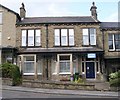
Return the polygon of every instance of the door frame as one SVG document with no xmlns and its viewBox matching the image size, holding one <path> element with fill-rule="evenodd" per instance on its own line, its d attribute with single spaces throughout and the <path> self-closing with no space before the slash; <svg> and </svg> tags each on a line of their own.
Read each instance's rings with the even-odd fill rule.
<svg viewBox="0 0 120 100">
<path fill-rule="evenodd" d="M 86 78 L 86 80 L 96 80 L 96 73 L 97 75 L 96 70 L 96 61 L 86 61 L 85 64 L 85 77 L 86 75 L 86 63 L 93 62 L 94 64 L 94 68 L 95 78 Z"/>
</svg>

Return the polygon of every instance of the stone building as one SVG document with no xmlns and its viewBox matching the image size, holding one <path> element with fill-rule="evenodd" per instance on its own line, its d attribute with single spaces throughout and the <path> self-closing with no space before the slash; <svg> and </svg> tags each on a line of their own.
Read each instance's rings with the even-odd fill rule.
<svg viewBox="0 0 120 100">
<path fill-rule="evenodd" d="M 15 60 L 16 56 L 15 58 L 16 46 L 16 24 L 20 19 L 20 18 L 19 14 L 0 4 L 0 57 L 1 55 L 0 60 L 0 64 L 3 63 L 7 62 L 8 61 L 12 62 L 12 63 L 16 62 Z"/>
<path fill-rule="evenodd" d="M 44 80 L 57 80 L 57 81 L 70 79 L 69 78 L 70 76 L 76 73 L 78 73 L 85 77 L 88 80 L 93 80 L 100 81 L 104 80 L 103 76 L 104 62 L 104 53 L 103 48 L 102 33 L 100 29 L 101 25 L 101 22 L 97 19 L 97 15 L 96 10 L 97 8 L 93 2 L 93 4 L 90 10 L 91 12 L 91 16 L 87 16 L 73 17 L 74 16 L 66 17 L 34 17 L 30 18 L 25 16 L 26 10 L 25 11 L 25 6 L 22 4 L 20 11 L 22 15 L 22 19 L 21 21 L 17 23 L 17 48 L 19 48 L 18 57 L 18 64 L 20 67 L 20 69 L 23 73 L 23 77 L 26 78 Z"/>
<path fill-rule="evenodd" d="M 50 80 L 56 81 L 69 80 L 71 76 L 75 74 L 79 74 L 83 76 L 86 80 L 97 81 L 106 81 L 108 75 L 115 70 L 115 71 L 119 70 L 120 65 L 119 61 L 120 59 L 119 55 L 120 55 L 119 49 L 120 51 L 120 36 L 118 24 L 117 22 L 113 23 L 107 22 L 100 22 L 97 17 L 97 13 L 95 3 L 93 3 L 90 9 L 92 15 L 88 16 L 82 16 L 74 17 L 76 16 L 58 17 L 26 17 L 26 13 L 25 6 L 22 2 L 22 6 L 20 9 L 20 14 L 21 20 L 20 20 L 16 22 L 14 21 L 16 23 L 16 30 L 14 36 L 16 36 L 15 39 L 15 45 L 12 46 L 16 48 L 17 48 L 17 62 L 16 62 L 20 69 L 23 74 L 23 78 L 27 79 Z M 18 16 L 15 18 L 19 18 L 19 15 L 15 13 Z M 10 26 L 14 26 L 15 24 L 13 25 Z"/>
</svg>

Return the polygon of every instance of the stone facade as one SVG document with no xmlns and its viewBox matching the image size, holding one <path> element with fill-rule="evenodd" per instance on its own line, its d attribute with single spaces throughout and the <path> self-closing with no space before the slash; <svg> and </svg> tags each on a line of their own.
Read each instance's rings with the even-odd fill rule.
<svg viewBox="0 0 120 100">
<path fill-rule="evenodd" d="M 12 46 L 13 48 L 17 48 L 16 54 L 17 60 L 16 62 L 20 69 L 20 70 L 23 74 L 23 78 L 26 79 L 32 79 L 32 80 L 36 79 L 41 80 L 64 81 L 70 81 L 71 77 L 77 74 L 81 75 L 85 80 L 100 81 L 106 81 L 106 77 L 112 72 L 112 68 L 116 68 L 117 71 L 120 65 L 118 60 L 120 59 L 119 56 L 120 55 L 118 51 L 110 51 L 109 42 L 109 34 L 113 34 L 119 33 L 118 31 L 119 27 L 116 31 L 115 27 L 111 28 L 107 26 L 106 30 L 104 24 L 102 27 L 102 22 L 98 21 L 97 19 L 97 15 L 96 10 L 97 8 L 93 2 L 93 6 L 91 8 L 91 16 L 77 17 L 46 17 L 30 18 L 25 16 L 26 11 L 25 8 L 24 4 L 22 4 L 22 11 L 24 8 L 24 16 L 22 15 L 19 16 L 22 16 L 21 20 L 17 21 L 17 17 L 18 19 L 19 17 L 14 11 L 8 12 L 6 8 L 3 7 L 5 11 L 4 10 L 3 16 L 4 16 L 3 20 L 4 24 L 0 26 L 0 28 L 4 34 L 5 35 L 1 36 L 5 38 L 2 41 L 2 45 L 3 43 L 5 47 Z M 55 45 L 56 40 L 55 31 L 57 28 L 58 30 L 59 35 L 60 42 L 59 40 L 60 45 Z M 73 45 L 69 45 L 70 41 L 71 43 L 69 33 L 70 29 L 72 29 L 74 34 L 72 38 L 74 41 Z M 62 42 L 62 38 L 66 38 L 67 37 L 66 41 L 69 41 L 68 45 L 63 46 Z M 62 37 L 62 30 L 65 30 L 63 29 L 67 30 L 67 35 Z M 84 44 L 85 40 L 87 41 L 88 39 L 89 44 L 85 45 Z M 92 45 L 92 42 L 96 43 Z M 7 30 L 3 30 L 1 29 L 6 29 L 7 28 Z M 9 26 L 9 27 L 5 27 L 5 26 Z M 87 38 L 86 40 L 86 36 L 87 34 Z M 36 47 L 36 43 L 38 43 L 37 45 Z M 85 30 L 85 35 L 84 33 Z"/>
<path fill-rule="evenodd" d="M 8 60 L 6 60 L 8 56 L 11 57 L 12 55 L 11 53 L 14 47 L 15 49 L 16 45 L 16 22 L 18 21 L 18 17 L 19 15 L 13 11 L 1 5 L 0 6 L 0 13 L 2 16 L 1 15 L 2 19 L 2 23 L 0 23 L 0 30 L 1 36 L 0 40 L 1 42 L 0 46 L 1 50 L 1 58 L 2 58 L 0 62 L 3 63 L 4 63 Z M 9 53 L 6 55 L 4 54 Z"/>
</svg>

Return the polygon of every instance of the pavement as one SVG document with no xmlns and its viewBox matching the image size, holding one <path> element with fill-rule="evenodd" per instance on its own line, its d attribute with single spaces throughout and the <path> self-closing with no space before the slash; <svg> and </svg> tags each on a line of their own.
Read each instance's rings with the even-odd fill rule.
<svg viewBox="0 0 120 100">
<path fill-rule="evenodd" d="M 30 92 L 38 93 L 53 94 L 57 94 L 61 95 L 59 94 L 64 95 L 80 95 L 87 96 L 85 95 L 92 96 L 104 96 L 109 97 L 107 96 L 112 97 L 118 97 L 118 95 L 119 97 L 118 92 L 106 91 L 93 91 L 79 90 L 70 90 L 56 89 L 50 89 L 36 88 L 25 87 L 19 86 L 14 86 L 2 85 L 2 87 L 0 89 L 5 90 L 17 91 Z"/>
</svg>

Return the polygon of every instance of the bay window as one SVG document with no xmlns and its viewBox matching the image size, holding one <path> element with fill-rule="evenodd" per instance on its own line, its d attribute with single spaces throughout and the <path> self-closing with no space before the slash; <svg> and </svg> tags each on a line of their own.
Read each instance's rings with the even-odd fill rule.
<svg viewBox="0 0 120 100">
<path fill-rule="evenodd" d="M 55 46 L 74 46 L 74 29 L 55 29 L 54 33 L 55 39 L 54 37 L 55 40 L 55 44 L 54 42 Z"/>
<path fill-rule="evenodd" d="M 83 45 L 96 45 L 96 29 L 94 28 L 89 28 L 87 29 L 88 28 L 82 30 L 83 34 Z"/>
</svg>

